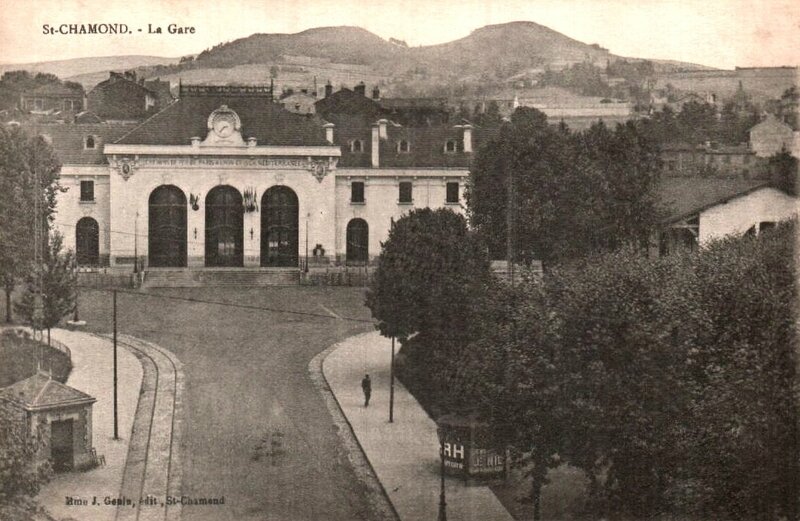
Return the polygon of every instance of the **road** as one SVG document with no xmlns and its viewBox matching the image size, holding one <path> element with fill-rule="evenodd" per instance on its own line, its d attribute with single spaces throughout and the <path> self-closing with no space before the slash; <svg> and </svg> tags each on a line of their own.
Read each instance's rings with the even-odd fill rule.
<svg viewBox="0 0 800 521">
<path fill-rule="evenodd" d="M 308 363 L 315 355 L 338 340 L 373 328 L 369 322 L 347 321 L 342 316 L 369 320 L 362 289 L 352 288 L 281 287 L 275 288 L 205 288 L 150 290 L 155 293 L 189 299 L 208 300 L 308 313 L 296 314 L 224 306 L 136 294 L 118 293 L 118 331 L 148 340 L 172 350 L 183 363 L 187 382 L 185 396 L 186 423 L 183 452 L 183 495 L 199 498 L 224 496 L 224 506 L 183 506 L 183 520 L 346 520 L 369 519 L 370 514 L 361 481 L 347 461 L 326 406 L 308 376 Z M 82 291 L 79 301 L 81 318 L 87 320 L 89 331 L 111 332 L 111 295 L 102 291 Z"/>
</svg>

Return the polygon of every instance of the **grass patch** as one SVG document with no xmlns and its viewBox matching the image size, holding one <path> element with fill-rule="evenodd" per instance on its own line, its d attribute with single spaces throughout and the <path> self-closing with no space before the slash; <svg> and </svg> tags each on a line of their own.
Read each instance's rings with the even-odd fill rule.
<svg viewBox="0 0 800 521">
<path fill-rule="evenodd" d="M 27 332 L 18 333 L 13 330 L 5 330 L 0 335 L 0 358 L 3 362 L 0 366 L 0 387 L 4 387 L 37 374 L 37 360 L 41 355 L 41 367 L 45 370 L 51 369 L 53 378 L 64 384 L 73 366 L 68 356 L 60 351 L 32 339 Z"/>
</svg>

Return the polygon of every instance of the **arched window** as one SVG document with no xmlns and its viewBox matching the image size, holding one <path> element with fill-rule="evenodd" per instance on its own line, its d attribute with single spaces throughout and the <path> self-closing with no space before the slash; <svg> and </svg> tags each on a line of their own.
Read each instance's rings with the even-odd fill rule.
<svg viewBox="0 0 800 521">
<path fill-rule="evenodd" d="M 94 149 L 96 145 L 95 142 L 95 137 L 91 135 L 85 137 L 85 149 Z"/>
<path fill-rule="evenodd" d="M 397 142 L 397 152 L 400 153 L 409 153 L 410 151 L 410 145 L 408 141 L 406 140 L 401 140 Z"/>
<path fill-rule="evenodd" d="M 456 140 L 452 139 L 448 139 L 445 144 L 445 152 L 448 153 L 455 153 L 457 150 L 457 144 Z"/>
<path fill-rule="evenodd" d="M 83 217 L 77 222 L 76 229 L 76 261 L 79 266 L 97 266 L 99 263 L 99 226 L 96 220 L 90 217 Z"/>
<path fill-rule="evenodd" d="M 368 260 L 368 224 L 364 219 L 358 218 L 354 218 L 348 222 L 346 233 L 346 261 L 348 265 L 365 265 Z"/>
<path fill-rule="evenodd" d="M 359 153 L 363 152 L 364 147 L 363 145 L 363 141 L 359 139 L 355 139 L 350 141 L 350 151 L 353 153 Z"/>
</svg>

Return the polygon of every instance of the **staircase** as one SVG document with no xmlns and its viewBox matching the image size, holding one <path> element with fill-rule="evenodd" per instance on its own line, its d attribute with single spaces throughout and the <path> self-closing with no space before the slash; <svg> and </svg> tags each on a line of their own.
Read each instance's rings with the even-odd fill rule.
<svg viewBox="0 0 800 521">
<path fill-rule="evenodd" d="M 259 287 L 264 286 L 298 285 L 300 280 L 300 271 L 296 268 L 152 268 L 145 271 L 142 288 L 179 287 L 204 287 L 237 286 Z"/>
</svg>

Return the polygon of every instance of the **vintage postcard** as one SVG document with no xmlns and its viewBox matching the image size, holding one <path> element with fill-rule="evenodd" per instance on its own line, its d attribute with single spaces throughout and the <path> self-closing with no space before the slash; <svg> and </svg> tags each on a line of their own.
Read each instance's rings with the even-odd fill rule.
<svg viewBox="0 0 800 521">
<path fill-rule="evenodd" d="M 284 0 L 0 0 L 0 322 L 0 521 L 583 520 L 800 520 L 800 366 L 794 245 L 798 211 L 800 4 L 787 0 L 441 0 Z"/>
</svg>

